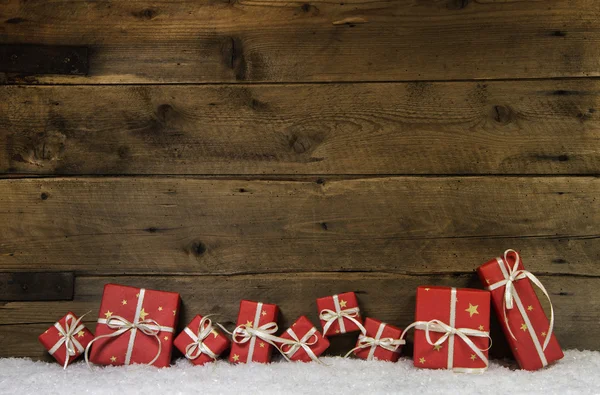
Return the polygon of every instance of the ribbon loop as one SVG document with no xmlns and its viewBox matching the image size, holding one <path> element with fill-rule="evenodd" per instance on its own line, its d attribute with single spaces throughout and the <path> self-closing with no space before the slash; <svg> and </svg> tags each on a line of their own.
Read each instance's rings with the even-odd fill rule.
<svg viewBox="0 0 600 395">
<path fill-rule="evenodd" d="M 68 314 L 65 319 L 65 325 L 64 329 L 57 321 L 54 325 L 61 337 L 49 352 L 52 356 L 56 352 L 61 345 L 65 344 L 65 361 L 63 367 L 65 370 L 69 362 L 70 358 L 84 352 L 84 348 L 81 344 L 75 337 L 75 335 L 86 327 L 81 322 L 84 316 L 88 314 L 89 312 L 76 319 L 76 321 L 74 315 Z"/>
<path fill-rule="evenodd" d="M 321 320 L 326 321 L 326 323 L 323 328 L 323 333 L 326 334 L 331 326 L 336 320 L 340 320 L 347 319 L 351 321 L 358 326 L 362 333 L 362 334 L 366 334 L 366 330 L 362 324 L 357 319 L 359 316 L 359 311 L 360 311 L 358 307 L 351 308 L 337 311 L 326 309 L 321 310 L 319 316 Z"/>
<path fill-rule="evenodd" d="M 200 320 L 197 334 L 193 334 L 186 326 L 185 331 L 192 340 L 194 341 L 186 346 L 185 357 L 191 360 L 197 359 L 200 355 L 205 354 L 215 360 L 217 359 L 217 355 L 204 343 L 204 341 L 214 329 L 211 320 L 206 316 Z"/>
</svg>

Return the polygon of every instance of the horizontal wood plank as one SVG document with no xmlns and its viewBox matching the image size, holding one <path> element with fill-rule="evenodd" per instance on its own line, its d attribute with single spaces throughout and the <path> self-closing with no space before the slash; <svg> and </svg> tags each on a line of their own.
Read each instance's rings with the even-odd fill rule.
<svg viewBox="0 0 600 395">
<path fill-rule="evenodd" d="M 73 297 L 74 281 L 74 274 L 71 272 L 18 272 L 14 271 L 7 273 L 0 273 L 0 301 L 24 301 L 47 300 L 71 300 Z"/>
<path fill-rule="evenodd" d="M 92 309 L 87 321 L 90 328 L 94 330 L 93 317 L 97 317 L 99 304 L 104 283 L 112 282 L 153 289 L 161 289 L 181 292 L 183 307 L 179 328 L 183 327 L 196 314 L 220 314 L 216 319 L 230 327 L 235 320 L 241 298 L 279 304 L 281 311 L 279 325 L 282 330 L 287 327 L 299 316 L 305 314 L 318 325 L 315 301 L 317 297 L 350 290 L 357 292 L 363 314 L 403 327 L 407 326 L 414 319 L 415 290 L 417 286 L 428 284 L 481 288 L 474 275 L 451 276 L 409 276 L 382 274 L 346 274 L 263 275 L 219 277 L 191 277 L 187 276 L 165 277 L 82 277 L 77 280 L 75 301 L 69 302 L 12 302 L 0 306 L 0 357 L 11 356 L 24 356 L 43 357 L 44 350 L 37 342 L 37 336 L 64 312 L 69 310 L 81 314 Z M 600 344 L 595 336 L 595 326 L 600 318 L 600 279 L 553 276 L 539 276 L 551 295 L 556 315 L 555 332 L 563 347 L 600 350 Z M 339 354 L 350 349 L 355 337 L 351 336 L 344 339 L 333 339 L 330 353 Z M 501 334 L 494 327 L 493 334 L 494 342 L 493 355 L 506 355 Z"/>
<path fill-rule="evenodd" d="M 30 75 L 25 67 L 21 73 L 6 73 L 4 82 L 30 83 L 230 82 L 235 81 L 363 81 L 575 77 L 600 75 L 600 11 L 595 0 L 491 1 L 438 0 L 329 1 L 297 2 L 260 0 L 212 1 L 199 3 L 191 0 L 170 2 L 134 1 L 91 2 L 85 1 L 24 2 L 19 0 L 5 0 L 0 11 L 0 44 L 76 45 L 89 48 L 89 77 Z"/>
<path fill-rule="evenodd" d="M 557 273 L 599 276 L 600 239 L 598 234 L 600 179 L 593 177 L 400 177 L 332 180 L 260 180 L 146 177 L 94 178 L 5 179 L 0 181 L 0 271 L 29 271 L 50 270 L 94 274 L 150 274 L 154 273 L 221 274 L 332 271 L 375 271 L 405 273 L 441 273 L 470 272 L 478 265 L 511 247 L 520 249 L 529 269 L 537 273 Z"/>
<path fill-rule="evenodd" d="M 88 71 L 88 52 L 86 47 L 62 46 L 26 45 L 4 45 L 0 44 L 0 72 L 16 72 L 30 74 L 48 74 L 71 75 L 86 75 Z"/>
<path fill-rule="evenodd" d="M 600 111 L 600 81 L 583 80 L 545 81 L 498 82 L 333 84 L 214 86 L 112 86 L 0 87 L 0 172 L 11 175 L 28 174 L 341 174 L 600 174 Z"/>
</svg>

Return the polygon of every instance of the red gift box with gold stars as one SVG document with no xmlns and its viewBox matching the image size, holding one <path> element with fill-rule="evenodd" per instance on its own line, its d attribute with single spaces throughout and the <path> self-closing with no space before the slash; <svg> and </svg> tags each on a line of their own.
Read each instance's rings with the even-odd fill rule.
<svg viewBox="0 0 600 395">
<path fill-rule="evenodd" d="M 297 342 L 296 344 L 287 344 L 283 343 L 280 347 L 282 351 L 290 360 L 306 362 L 317 361 L 318 356 L 322 354 L 330 345 L 329 341 L 320 333 L 309 319 L 305 316 L 300 316 L 279 338 Z"/>
<path fill-rule="evenodd" d="M 348 292 L 319 298 L 316 301 L 324 336 L 329 336 L 358 331 L 364 332 L 357 299 L 354 292 Z"/>
<path fill-rule="evenodd" d="M 176 348 L 180 351 L 195 365 L 202 365 L 206 363 L 215 361 L 218 356 L 230 346 L 230 340 L 214 326 L 211 320 L 207 317 L 202 317 L 201 315 L 197 315 L 175 339 L 174 344 Z"/>
<path fill-rule="evenodd" d="M 493 305 L 506 337 L 515 358 L 522 369 L 531 370 L 536 370 L 564 357 L 563 352 L 554 334 L 550 332 L 550 324 L 532 284 L 531 278 L 524 274 L 525 269 L 518 253 L 512 250 L 507 250 L 503 257 L 498 257 L 487 262 L 478 268 L 478 274 L 484 286 L 491 290 Z M 512 285 L 513 289 L 509 291 L 512 296 L 512 307 L 507 306 L 505 297 L 507 280 L 511 279 L 511 273 L 513 278 Z"/>
<path fill-rule="evenodd" d="M 400 340 L 402 333 L 402 329 L 385 323 L 373 318 L 367 317 L 364 321 L 364 326 L 367 332 L 363 335 L 360 335 L 353 352 L 359 358 L 367 360 L 378 360 L 395 362 L 399 359 L 401 343 L 405 343 Z"/>
<path fill-rule="evenodd" d="M 490 309 L 490 292 L 481 290 L 469 289 L 463 289 L 435 286 L 421 286 L 417 288 L 415 322 L 405 329 L 415 326 L 414 341 L 414 365 L 421 368 L 448 369 L 461 372 L 482 372 L 487 369 L 488 363 Z"/>
<path fill-rule="evenodd" d="M 58 362 L 65 367 L 80 356 L 89 342 L 93 340 L 94 336 L 80 321 L 72 312 L 68 313 L 47 330 L 39 336 L 39 341 Z"/>
<path fill-rule="evenodd" d="M 180 298 L 179 293 L 152 290 L 112 284 L 107 284 L 104 288 L 96 331 L 96 338 L 91 346 L 90 360 L 95 364 L 106 365 L 148 364 L 158 367 L 166 367 L 170 364 L 174 334 L 179 312 Z"/>
<path fill-rule="evenodd" d="M 278 339 L 274 336 L 278 328 L 276 324 L 279 310 L 277 305 L 245 300 L 240 301 L 240 307 L 237 320 L 237 326 L 233 333 L 229 361 L 235 363 L 242 363 L 255 362 L 266 363 L 270 362 L 273 348 L 272 343 Z"/>
</svg>

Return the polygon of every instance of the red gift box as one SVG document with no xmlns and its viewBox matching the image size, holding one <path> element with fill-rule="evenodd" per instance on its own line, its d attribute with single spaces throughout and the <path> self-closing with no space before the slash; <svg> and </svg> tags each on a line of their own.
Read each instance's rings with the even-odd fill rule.
<svg viewBox="0 0 600 395">
<path fill-rule="evenodd" d="M 330 345 L 329 341 L 318 331 L 310 320 L 305 316 L 301 316 L 279 337 L 282 339 L 289 340 L 291 343 L 283 343 L 280 347 L 283 354 L 287 356 L 289 360 L 307 362 L 314 361 L 318 361 L 318 356 L 322 354 Z"/>
<path fill-rule="evenodd" d="M 489 332 L 490 292 L 479 290 L 432 286 L 421 286 L 417 288 L 415 322 L 408 326 L 403 333 L 402 338 L 410 328 L 415 328 L 414 343 L 414 363 L 416 367 L 437 369 L 446 368 L 461 372 L 482 372 L 486 370 L 488 365 Z"/>
<path fill-rule="evenodd" d="M 39 341 L 48 351 L 64 368 L 82 354 L 89 342 L 93 341 L 94 335 L 81 323 L 81 319 L 76 316 L 71 312 L 69 312 L 51 327 L 39 336 Z"/>
<path fill-rule="evenodd" d="M 360 311 L 355 293 L 353 291 L 341 294 L 319 298 L 317 300 L 317 305 L 324 336 L 329 336 L 357 331 L 365 332 L 360 315 Z"/>
<path fill-rule="evenodd" d="M 174 339 L 174 346 L 178 349 L 189 359 L 196 365 L 202 365 L 208 362 L 215 361 L 219 355 L 229 347 L 230 343 L 229 339 L 225 336 L 214 326 L 209 318 L 196 315 L 194 318 L 178 336 Z"/>
<path fill-rule="evenodd" d="M 274 335 L 278 328 L 276 323 L 279 310 L 277 305 L 245 300 L 240 301 L 240 307 L 237 320 L 237 326 L 233 332 L 232 337 L 233 341 L 229 357 L 230 362 L 239 363 L 257 362 L 264 363 L 270 362 L 274 343 L 278 338 Z"/>
<path fill-rule="evenodd" d="M 379 360 L 395 362 L 399 359 L 400 353 L 400 346 L 405 343 L 401 338 L 402 334 L 401 329 L 372 318 L 365 318 L 364 325 L 366 333 L 360 335 L 353 351 L 357 357 L 367 360 Z"/>
<path fill-rule="evenodd" d="M 515 250 L 507 250 L 503 257 L 496 258 L 482 265 L 477 270 L 482 283 L 492 292 L 492 300 L 495 310 L 516 360 L 522 369 L 531 370 L 537 370 L 563 357 L 563 353 L 557 340 L 552 331 L 553 317 L 550 324 L 530 280 L 534 278 L 536 283 L 550 299 L 542 284 L 530 273 L 525 270 L 519 255 Z M 506 287 L 510 282 L 510 288 Z"/>
<path fill-rule="evenodd" d="M 178 293 L 152 290 L 112 284 L 107 284 L 104 288 L 96 331 L 96 337 L 92 343 L 90 359 L 93 363 L 104 365 L 125 365 L 138 363 L 152 365 L 158 367 L 167 367 L 170 363 L 174 333 L 179 311 L 180 298 Z"/>
</svg>

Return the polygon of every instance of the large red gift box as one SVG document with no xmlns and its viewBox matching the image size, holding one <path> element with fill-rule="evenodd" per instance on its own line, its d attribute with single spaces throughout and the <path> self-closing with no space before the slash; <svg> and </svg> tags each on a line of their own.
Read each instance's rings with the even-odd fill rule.
<svg viewBox="0 0 600 395">
<path fill-rule="evenodd" d="M 417 288 L 415 322 L 405 329 L 405 331 L 412 327 L 416 328 L 414 336 L 414 365 L 418 367 L 438 369 L 445 368 L 463 372 L 482 372 L 487 369 L 488 363 L 490 305 L 490 292 L 481 290 L 469 289 L 460 289 L 436 286 L 421 286 Z"/>
<path fill-rule="evenodd" d="M 229 362 L 240 363 L 256 362 L 265 363 L 270 362 L 273 348 L 274 335 L 278 328 L 276 323 L 279 310 L 277 305 L 245 300 L 240 301 L 240 307 L 237 320 L 237 326 L 233 333 L 233 340 L 229 357 Z"/>
<path fill-rule="evenodd" d="M 300 316 L 279 338 L 296 342 L 296 344 L 287 344 L 283 343 L 280 347 L 282 352 L 292 361 L 300 361 L 304 362 L 317 361 L 319 356 L 329 347 L 330 343 L 315 327 L 311 321 L 305 316 Z"/>
<path fill-rule="evenodd" d="M 230 343 L 229 339 L 214 326 L 209 318 L 197 314 L 194 318 L 186 327 L 175 339 L 174 344 L 176 348 L 183 353 L 185 357 L 191 360 L 194 365 L 202 365 L 208 362 L 215 361 L 218 356 L 229 347 Z"/>
<path fill-rule="evenodd" d="M 358 331 L 364 332 L 357 299 L 354 292 L 348 292 L 330 296 L 318 298 L 316 302 L 322 327 L 324 336 L 329 336 Z"/>
<path fill-rule="evenodd" d="M 166 367 L 170 364 L 174 333 L 178 317 L 180 302 L 179 293 L 152 290 L 112 284 L 107 284 L 104 288 L 96 331 L 96 335 L 91 348 L 90 360 L 96 364 L 107 365 L 149 364 L 158 367 Z"/>
<path fill-rule="evenodd" d="M 478 268 L 478 273 L 482 283 L 492 292 L 492 301 L 497 315 L 515 358 L 522 369 L 531 370 L 537 370 L 563 357 L 563 353 L 556 338 L 550 329 L 550 324 L 528 276 L 535 277 L 525 270 L 519 255 L 516 251 L 507 250 L 503 257 L 498 257 L 489 261 Z M 509 295 L 505 295 L 507 280 L 511 280 L 513 291 L 509 290 Z M 507 306 L 505 297 L 512 295 L 513 306 Z"/>
<path fill-rule="evenodd" d="M 357 357 L 367 360 L 378 360 L 395 362 L 399 359 L 400 353 L 400 346 L 405 342 L 401 339 L 402 333 L 402 329 L 375 319 L 367 317 L 364 321 L 364 326 L 367 333 L 359 335 L 354 352 Z"/>
<path fill-rule="evenodd" d="M 80 319 L 71 312 L 68 313 L 47 330 L 39 336 L 39 341 L 58 362 L 65 367 L 80 356 L 84 351 L 89 342 L 93 340 L 94 336 L 84 325 L 80 323 Z"/>
</svg>

